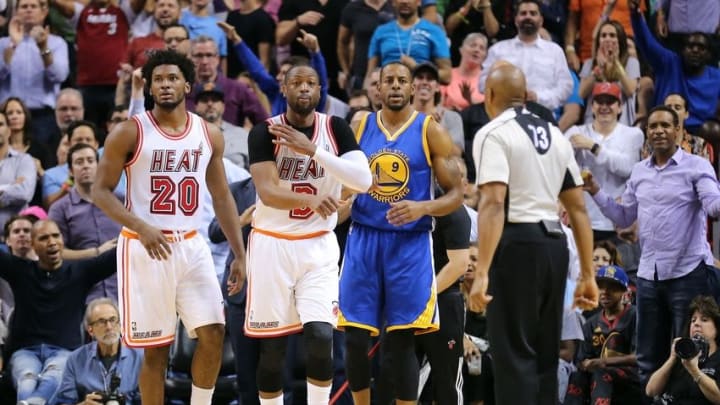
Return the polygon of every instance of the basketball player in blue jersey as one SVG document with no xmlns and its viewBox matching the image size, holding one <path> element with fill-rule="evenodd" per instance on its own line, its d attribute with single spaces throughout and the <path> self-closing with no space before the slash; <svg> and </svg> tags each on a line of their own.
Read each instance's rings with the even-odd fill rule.
<svg viewBox="0 0 720 405">
<path fill-rule="evenodd" d="M 366 114 L 357 122 L 356 135 L 360 147 L 368 157 L 375 184 L 368 193 L 358 195 L 353 204 L 351 215 L 353 223 L 348 236 L 340 281 L 338 326 L 346 331 L 346 371 L 355 404 L 366 405 L 370 403 L 370 362 L 367 355 L 371 335 L 378 335 L 382 326 L 386 328 L 386 343 L 393 360 L 391 376 L 395 389 L 395 396 L 399 404 L 416 402 L 418 386 L 418 364 L 415 354 L 414 334 L 437 331 L 439 325 L 437 313 L 436 286 L 432 261 L 432 217 L 448 215 L 462 204 L 463 192 L 457 165 L 449 161 L 453 145 L 449 136 L 433 118 L 413 110 L 410 104 L 413 88 L 410 68 L 400 63 L 389 63 L 381 69 L 379 88 L 384 106 L 379 112 Z M 432 190 L 435 178 L 446 194 L 434 200 Z"/>
</svg>

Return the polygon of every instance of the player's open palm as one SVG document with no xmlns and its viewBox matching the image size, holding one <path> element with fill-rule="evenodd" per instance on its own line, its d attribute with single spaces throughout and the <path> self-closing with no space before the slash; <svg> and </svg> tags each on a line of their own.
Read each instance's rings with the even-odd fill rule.
<svg viewBox="0 0 720 405">
<path fill-rule="evenodd" d="M 165 260 L 170 256 L 171 252 L 170 245 L 166 237 L 159 229 L 149 226 L 138 233 L 140 241 L 145 248 L 151 258 L 155 260 Z"/>
<path fill-rule="evenodd" d="M 336 198 L 330 195 L 323 196 L 319 195 L 313 195 L 309 202 L 309 206 L 313 211 L 319 215 L 324 219 L 330 216 L 338 210 L 339 204 Z"/>
<path fill-rule="evenodd" d="M 423 202 L 408 200 L 403 200 L 395 203 L 390 203 L 391 207 L 387 212 L 386 217 L 389 223 L 396 226 L 401 226 L 416 221 L 426 214 L 425 206 Z"/>
<path fill-rule="evenodd" d="M 236 294 L 240 292 L 245 282 L 246 278 L 246 265 L 244 257 L 240 259 L 235 257 L 230 266 L 230 272 L 227 283 L 228 289 L 228 295 L 232 295 Z"/>
<path fill-rule="evenodd" d="M 594 277 L 588 277 L 578 281 L 574 294 L 574 306 L 583 310 L 590 310 L 595 308 L 598 306 L 599 298 L 599 290 Z"/>
<path fill-rule="evenodd" d="M 468 305 L 471 311 L 477 313 L 482 313 L 486 310 L 488 303 L 492 300 L 492 296 L 488 295 L 487 291 L 489 280 L 487 275 L 481 275 L 476 273 L 468 300 Z"/>
<path fill-rule="evenodd" d="M 306 135 L 288 125 L 282 124 L 273 124 L 268 127 L 269 132 L 277 138 L 272 141 L 275 144 L 287 146 L 295 152 L 310 156 L 314 155 L 317 147 L 314 143 L 310 141 Z"/>
</svg>

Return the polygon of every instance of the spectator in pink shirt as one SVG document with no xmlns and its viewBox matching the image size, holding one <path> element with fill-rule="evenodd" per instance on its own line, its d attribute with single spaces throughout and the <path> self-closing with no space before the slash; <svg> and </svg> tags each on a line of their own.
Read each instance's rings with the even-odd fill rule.
<svg viewBox="0 0 720 405">
<path fill-rule="evenodd" d="M 443 96 L 443 105 L 448 108 L 459 111 L 467 107 L 472 104 L 481 103 L 484 99 L 484 95 L 480 93 L 476 84 L 479 81 L 482 69 L 482 65 L 485 60 L 487 55 L 488 39 L 483 33 L 470 33 L 465 38 L 460 49 L 461 58 L 459 66 L 452 69 L 450 84 L 441 88 L 441 92 Z"/>
</svg>

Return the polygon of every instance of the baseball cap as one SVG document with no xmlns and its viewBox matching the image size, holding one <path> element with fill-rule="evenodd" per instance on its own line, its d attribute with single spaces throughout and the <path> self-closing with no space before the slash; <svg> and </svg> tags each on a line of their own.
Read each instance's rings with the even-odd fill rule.
<svg viewBox="0 0 720 405">
<path fill-rule="evenodd" d="M 209 82 L 205 83 L 200 83 L 195 86 L 195 100 L 196 104 L 203 96 L 213 95 L 220 98 L 222 100 L 224 100 L 224 91 L 222 87 L 219 83 L 213 82 Z"/>
<path fill-rule="evenodd" d="M 437 68 L 434 64 L 427 62 L 417 64 L 412 73 L 412 77 L 414 78 L 418 75 L 423 72 L 429 72 L 433 76 L 435 80 L 439 80 L 439 73 Z"/>
<path fill-rule="evenodd" d="M 37 218 L 39 220 L 43 220 L 48 218 L 46 211 L 42 208 L 38 206 L 29 206 L 28 208 L 24 209 L 19 212 L 19 215 L 26 216 L 33 216 Z"/>
<path fill-rule="evenodd" d="M 609 280 L 620 284 L 623 288 L 627 289 L 629 282 L 628 277 L 626 273 L 621 267 L 614 265 L 609 265 L 601 267 L 597 272 L 596 275 L 596 281 L 603 280 Z"/>
<path fill-rule="evenodd" d="M 594 97 L 602 95 L 608 95 L 620 100 L 622 99 L 622 91 L 620 87 L 617 83 L 606 82 L 602 82 L 594 85 L 592 95 Z"/>
</svg>

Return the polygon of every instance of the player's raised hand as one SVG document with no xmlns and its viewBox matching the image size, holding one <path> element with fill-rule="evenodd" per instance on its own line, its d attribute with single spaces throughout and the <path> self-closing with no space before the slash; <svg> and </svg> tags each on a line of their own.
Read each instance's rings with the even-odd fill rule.
<svg viewBox="0 0 720 405">
<path fill-rule="evenodd" d="M 477 313 L 482 313 L 486 310 L 487 304 L 491 301 L 493 297 L 487 294 L 487 290 L 489 281 L 487 274 L 481 274 L 476 272 L 470 294 L 468 300 L 468 305 L 471 311 Z"/>
<path fill-rule="evenodd" d="M 325 196 L 318 195 L 314 195 L 310 197 L 308 206 L 310 208 L 324 219 L 330 216 L 337 211 L 340 204 L 334 197 L 329 195 Z"/>
<path fill-rule="evenodd" d="M 574 307 L 584 310 L 590 310 L 595 308 L 598 306 L 599 298 L 599 290 L 596 281 L 594 277 L 587 277 L 579 280 L 574 293 Z"/>
<path fill-rule="evenodd" d="M 139 240 L 145 248 L 151 258 L 155 260 L 166 260 L 171 254 L 171 249 L 167 237 L 159 229 L 149 226 L 148 226 L 138 231 Z"/>
<path fill-rule="evenodd" d="M 228 291 L 228 295 L 232 295 L 236 294 L 240 292 L 245 282 L 246 278 L 246 266 L 244 258 L 239 260 L 236 256 L 230 266 L 230 273 L 227 282 Z"/>
<path fill-rule="evenodd" d="M 395 203 L 390 203 L 391 207 L 386 214 L 386 218 L 390 224 L 397 226 L 404 225 L 415 221 L 427 214 L 424 203 L 423 202 L 408 200 L 403 200 Z"/>
<path fill-rule="evenodd" d="M 307 136 L 299 131 L 288 125 L 284 124 L 273 124 L 268 127 L 269 132 L 276 137 L 272 142 L 276 144 L 287 146 L 295 152 L 310 156 L 312 157 L 316 152 L 317 146 L 309 140 Z"/>
</svg>

